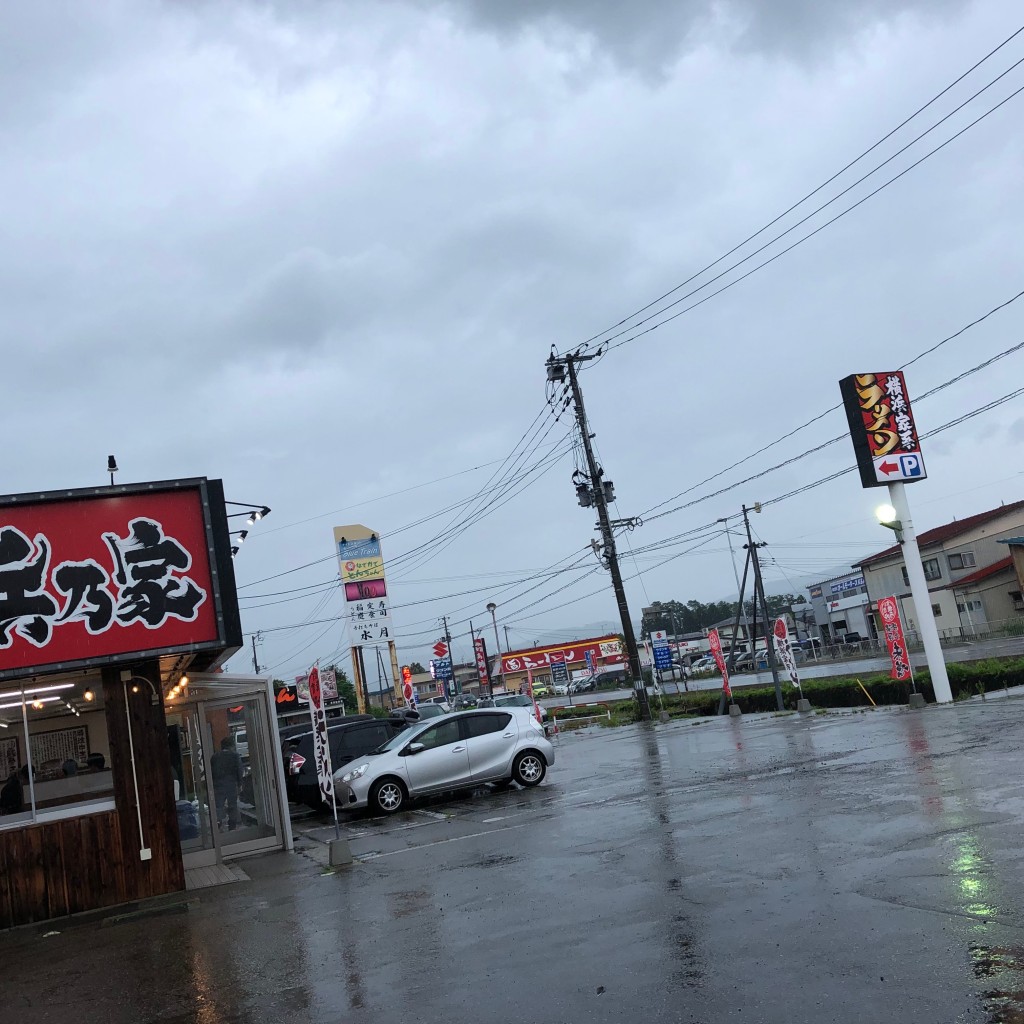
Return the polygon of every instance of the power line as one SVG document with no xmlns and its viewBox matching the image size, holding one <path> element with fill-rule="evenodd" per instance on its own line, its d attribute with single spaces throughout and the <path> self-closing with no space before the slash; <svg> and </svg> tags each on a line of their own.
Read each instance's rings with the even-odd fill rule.
<svg viewBox="0 0 1024 1024">
<path fill-rule="evenodd" d="M 672 295 L 744 247 L 816 195 L 875 150 L 926 110 L 1006 46 L 1024 31 L 1024 26 L 1021 26 L 952 82 L 892 129 L 827 179 L 788 208 L 713 261 L 668 291 L 610 327 L 588 338 L 583 344 L 589 345 L 623 326 Z"/>
<path fill-rule="evenodd" d="M 1023 85 L 972 122 L 877 187 L 794 242 L 715 291 L 658 322 L 612 344 L 608 344 L 604 352 L 610 352 L 640 338 L 662 326 L 695 309 L 743 281 L 815 236 L 890 186 L 968 131 L 1024 91 Z M 825 207 L 824 205 L 754 252 L 740 260 L 715 277 L 664 308 L 657 315 L 693 296 L 758 254 Z"/>
<path fill-rule="evenodd" d="M 793 458 L 786 460 L 767 470 L 668 512 L 653 516 L 649 514 L 671 502 L 678 499 L 719 478 L 783 442 L 833 412 L 843 408 L 841 402 L 820 413 L 755 451 L 644 511 L 641 515 L 649 521 L 720 494 L 731 488 L 750 481 L 816 452 L 835 443 L 846 435 L 840 435 Z M 987 319 L 995 313 L 1004 309 L 1024 296 L 1024 289 L 1011 297 L 917 355 L 898 368 L 902 370 L 913 364 Z M 921 395 L 916 401 L 921 401 L 967 376 L 1016 351 L 1022 346 L 1018 345 L 1006 350 L 989 360 Z"/>
</svg>

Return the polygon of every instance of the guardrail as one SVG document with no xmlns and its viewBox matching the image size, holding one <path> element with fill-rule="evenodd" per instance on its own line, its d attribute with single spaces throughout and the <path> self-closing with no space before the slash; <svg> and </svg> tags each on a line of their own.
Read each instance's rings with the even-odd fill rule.
<svg viewBox="0 0 1024 1024">
<path fill-rule="evenodd" d="M 586 704 L 566 705 L 547 709 L 551 718 L 553 729 L 556 734 L 565 728 L 575 728 L 578 723 L 586 723 L 604 718 L 610 721 L 611 717 L 611 707 L 605 702 L 595 702 Z M 577 709 L 581 707 L 592 708 L 601 707 L 605 709 L 603 713 L 591 715 L 580 715 L 574 714 L 562 719 L 562 726 L 560 727 L 556 712 L 568 710 L 570 706 Z"/>
</svg>

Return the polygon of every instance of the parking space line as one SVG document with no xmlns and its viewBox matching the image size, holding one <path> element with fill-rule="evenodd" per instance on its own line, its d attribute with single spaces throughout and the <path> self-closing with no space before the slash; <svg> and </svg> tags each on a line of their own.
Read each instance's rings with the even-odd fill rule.
<svg viewBox="0 0 1024 1024">
<path fill-rule="evenodd" d="M 366 861 L 379 859 L 405 853 L 416 852 L 431 847 L 485 836 L 527 827 L 527 823 L 510 826 L 501 829 L 487 830 L 463 836 L 453 837 L 424 844 L 378 854 L 369 854 L 358 859 Z"/>
</svg>

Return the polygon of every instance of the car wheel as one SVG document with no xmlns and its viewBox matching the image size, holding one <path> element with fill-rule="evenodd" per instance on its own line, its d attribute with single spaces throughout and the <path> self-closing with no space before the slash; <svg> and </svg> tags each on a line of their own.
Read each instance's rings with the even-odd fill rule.
<svg viewBox="0 0 1024 1024">
<path fill-rule="evenodd" d="M 524 751 L 517 756 L 513 766 L 513 779 L 523 787 L 532 787 L 537 785 L 544 779 L 546 772 L 546 764 L 544 758 L 539 754 L 533 751 Z"/>
<path fill-rule="evenodd" d="M 376 783 L 370 793 L 370 803 L 373 808 L 384 814 L 393 814 L 400 810 L 404 805 L 407 795 L 404 786 L 395 778 L 383 778 Z"/>
</svg>

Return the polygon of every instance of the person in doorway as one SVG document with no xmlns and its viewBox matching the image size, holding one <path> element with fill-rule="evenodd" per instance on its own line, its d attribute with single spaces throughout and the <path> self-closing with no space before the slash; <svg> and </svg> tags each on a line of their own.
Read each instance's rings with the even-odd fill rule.
<svg viewBox="0 0 1024 1024">
<path fill-rule="evenodd" d="M 20 778 L 17 773 L 12 772 L 0 792 L 0 814 L 14 814 L 21 813 L 24 809 L 24 793 Z"/>
<path fill-rule="evenodd" d="M 216 812 L 219 825 L 222 829 L 226 826 L 229 831 L 237 828 L 239 823 L 238 801 L 239 789 L 243 776 L 242 760 L 236 750 L 233 737 L 227 736 L 221 740 L 221 749 L 211 757 L 211 767 L 216 803 Z"/>
</svg>

